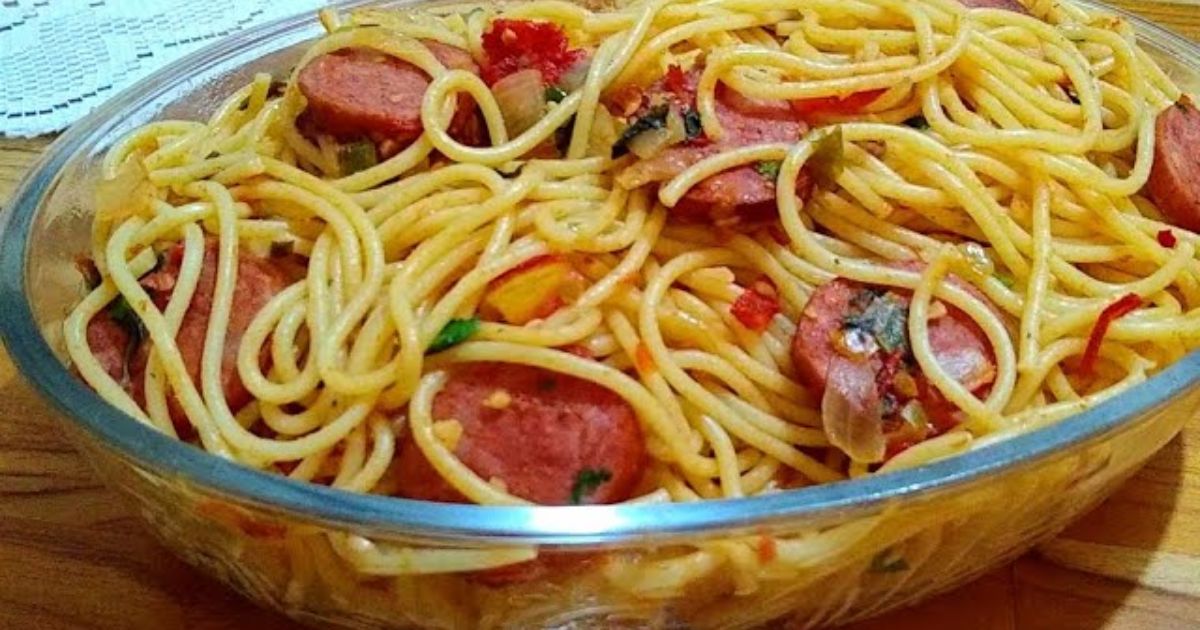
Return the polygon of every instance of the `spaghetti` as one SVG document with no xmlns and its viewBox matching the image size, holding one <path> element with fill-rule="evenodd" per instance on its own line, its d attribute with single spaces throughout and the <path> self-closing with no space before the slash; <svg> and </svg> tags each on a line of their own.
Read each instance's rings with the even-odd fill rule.
<svg viewBox="0 0 1200 630">
<path fill-rule="evenodd" d="M 65 322 L 68 351 L 79 374 L 104 398 L 142 423 L 249 466 L 343 489 L 487 505 L 694 500 L 755 495 L 920 465 L 1044 425 L 1118 395 L 1200 343 L 1197 190 L 1179 140 L 1200 132 L 1191 104 L 1136 44 L 1129 24 L 1054 1 L 971 10 L 951 0 L 856 0 L 785 2 L 639 0 L 602 12 L 555 0 L 510 5 L 321 14 L 329 33 L 310 47 L 284 82 L 263 74 L 230 96 L 206 122 L 165 121 L 143 126 L 111 149 L 104 160 L 90 255 L 100 281 Z M 738 539 L 662 560 L 633 577 L 623 565 L 606 568 L 613 580 L 645 592 L 672 591 L 728 562 L 747 581 L 764 564 L 810 561 L 805 541 L 781 541 L 767 554 Z M 336 535 L 324 550 L 369 576 L 477 571 L 531 560 L 534 550 L 409 550 Z M 838 534 L 856 539 L 872 531 L 869 523 Z"/>
</svg>

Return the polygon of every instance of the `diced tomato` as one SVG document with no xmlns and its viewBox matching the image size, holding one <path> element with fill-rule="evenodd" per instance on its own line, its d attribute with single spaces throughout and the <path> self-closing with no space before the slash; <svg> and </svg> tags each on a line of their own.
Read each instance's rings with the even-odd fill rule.
<svg viewBox="0 0 1200 630">
<path fill-rule="evenodd" d="M 1131 293 L 1122 297 L 1105 308 L 1100 314 L 1090 334 L 1085 351 L 1079 365 L 1078 374 L 1087 377 L 1092 374 L 1098 357 L 1101 344 L 1112 322 L 1134 311 L 1144 303 L 1142 299 L 1138 294 Z"/>
<path fill-rule="evenodd" d="M 493 309 L 509 324 L 522 325 L 532 320 L 547 317 L 566 303 L 564 292 L 576 277 L 573 267 L 563 256 L 554 254 L 535 257 L 509 271 L 492 281 L 483 301 L 484 305 Z"/>
<path fill-rule="evenodd" d="M 744 327 L 756 332 L 762 332 L 769 326 L 773 317 L 780 312 L 781 308 L 777 297 L 764 291 L 757 283 L 752 287 L 744 291 L 735 301 L 731 307 L 731 313 Z"/>
<path fill-rule="evenodd" d="M 666 88 L 677 96 L 683 99 L 690 98 L 688 82 L 687 77 L 679 65 L 673 64 L 669 66 L 665 75 L 663 84 Z"/>
<path fill-rule="evenodd" d="M 1157 242 L 1164 247 L 1171 248 L 1175 247 L 1177 243 L 1177 238 L 1172 230 L 1166 229 L 1157 232 Z"/>
<path fill-rule="evenodd" d="M 548 86 L 555 84 L 564 72 L 574 64 L 587 56 L 586 51 L 579 49 L 568 49 L 568 40 L 561 27 L 554 23 L 500 18 L 492 21 L 489 29 L 482 34 L 482 46 L 486 57 L 481 76 L 490 86 L 500 79 L 519 70 L 530 68 L 539 70 Z"/>
<path fill-rule="evenodd" d="M 877 89 L 854 93 L 844 97 L 822 97 L 810 99 L 794 100 L 790 102 L 793 111 L 797 114 L 803 116 L 809 116 L 823 114 L 854 114 L 868 106 L 881 96 L 886 90 L 882 89 Z"/>
</svg>

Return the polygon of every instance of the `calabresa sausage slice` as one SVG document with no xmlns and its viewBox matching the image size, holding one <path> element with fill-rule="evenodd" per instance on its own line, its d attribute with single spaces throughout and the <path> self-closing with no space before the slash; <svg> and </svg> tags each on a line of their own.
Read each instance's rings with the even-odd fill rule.
<svg viewBox="0 0 1200 630">
<path fill-rule="evenodd" d="M 947 404 L 935 388 L 930 385 L 911 354 L 907 331 L 907 318 L 911 295 L 909 291 L 871 286 L 840 278 L 819 287 L 810 298 L 800 317 L 792 344 L 792 358 L 801 382 L 820 395 L 835 387 L 835 396 L 823 399 L 838 401 L 843 415 L 854 415 L 862 422 L 880 422 L 887 439 L 889 455 L 951 428 L 957 421 L 957 414 L 947 412 Z M 931 347 L 940 366 L 967 389 L 978 394 L 987 391 L 996 376 L 995 355 L 983 330 L 968 316 L 954 306 L 938 302 L 931 311 L 928 331 Z M 863 374 L 874 375 L 875 392 L 863 392 L 861 385 Z M 951 275 L 947 280 L 987 300 L 970 286 Z M 922 263 L 902 263 L 896 266 L 917 271 Z M 920 408 L 908 407 L 915 401 Z"/>
<path fill-rule="evenodd" d="M 475 363 L 456 366 L 432 405 L 435 422 L 458 424 L 457 437 L 448 444 L 455 456 L 480 477 L 502 486 L 511 494 L 539 504 L 556 505 L 617 502 L 628 498 L 640 479 L 645 463 L 645 447 L 639 424 L 631 407 L 615 393 L 591 382 L 539 368 L 515 364 Z M 409 435 L 403 442 L 399 451 L 398 494 L 410 498 L 446 502 L 466 502 L 465 498 L 437 473 Z"/>
<path fill-rule="evenodd" d="M 89 321 L 87 329 L 87 343 L 96 359 L 108 375 L 118 383 L 124 383 L 126 375 L 126 361 L 133 339 L 130 330 L 113 318 L 106 310 L 99 313 Z"/>
<path fill-rule="evenodd" d="M 1149 197 L 1173 224 L 1195 232 L 1200 230 L 1200 155 L 1196 152 L 1200 144 L 1200 112 L 1188 96 L 1183 96 L 1178 102 L 1161 112 L 1157 118 L 1154 159 L 1150 175 L 1144 190 Z"/>
<path fill-rule="evenodd" d="M 321 56 L 313 60 L 300 71 L 298 86 L 308 103 L 305 115 L 316 130 L 343 139 L 369 138 L 377 143 L 391 141 L 401 146 L 409 144 L 423 132 L 420 118 L 421 104 L 431 78 L 413 64 L 370 50 L 349 49 Z M 464 94 L 459 96 L 456 111 L 449 129 L 450 134 L 464 143 L 477 144 L 482 130 L 476 119 L 476 105 L 470 97 Z M 462 69 L 478 74 L 479 68 L 466 51 L 434 41 L 422 40 L 438 60 L 449 69 Z"/>
<path fill-rule="evenodd" d="M 221 382 L 226 401 L 231 410 L 237 411 L 251 401 L 252 397 L 243 384 L 237 369 L 237 356 L 242 337 L 255 316 L 274 296 L 285 288 L 291 279 L 287 275 L 286 266 L 273 259 L 261 258 L 243 252 L 239 254 L 236 283 L 225 338 L 221 367 Z M 201 386 L 201 361 L 214 297 L 218 259 L 217 241 L 209 241 L 206 245 L 203 264 L 193 296 L 176 337 L 176 342 L 190 377 L 199 390 Z M 160 310 L 167 307 L 180 273 L 184 248 L 182 243 L 168 250 L 161 268 L 144 277 L 141 281 Z M 151 342 L 145 339 L 128 366 L 134 399 L 144 405 L 144 375 Z M 191 435 L 191 428 L 183 411 L 173 396 L 168 400 L 171 416 L 180 435 Z M 264 352 L 262 358 L 264 368 L 269 355 Z"/>
<path fill-rule="evenodd" d="M 720 141 L 712 142 L 703 137 L 665 149 L 650 159 L 642 160 L 626 169 L 621 176 L 621 184 L 633 187 L 669 179 L 705 158 L 740 147 L 776 142 L 795 143 L 807 132 L 808 126 L 785 101 L 767 101 L 749 98 L 721 85 L 714 105 L 724 133 Z M 681 220 L 713 223 L 726 227 L 758 224 L 776 218 L 775 177 L 753 165 L 744 165 L 709 177 L 691 188 L 672 208 L 672 216 Z M 633 120 L 644 115 L 656 105 L 666 102 L 680 111 L 694 110 L 699 70 L 684 74 L 676 70 L 647 88 Z M 797 181 L 797 195 L 803 199 L 811 193 L 812 181 L 803 170 Z"/>
</svg>

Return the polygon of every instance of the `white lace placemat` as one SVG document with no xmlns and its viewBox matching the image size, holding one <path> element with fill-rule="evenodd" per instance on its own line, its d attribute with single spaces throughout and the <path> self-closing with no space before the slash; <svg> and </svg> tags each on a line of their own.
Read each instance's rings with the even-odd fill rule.
<svg viewBox="0 0 1200 630">
<path fill-rule="evenodd" d="M 0 0 L 0 136 L 27 137 L 61 130 L 122 89 L 173 60 L 231 34 L 260 23 L 318 8 L 328 0 Z"/>
</svg>

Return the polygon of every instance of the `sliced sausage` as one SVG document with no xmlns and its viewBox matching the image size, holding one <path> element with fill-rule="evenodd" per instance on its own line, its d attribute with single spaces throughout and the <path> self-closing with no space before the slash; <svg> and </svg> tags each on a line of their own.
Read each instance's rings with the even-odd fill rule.
<svg viewBox="0 0 1200 630">
<path fill-rule="evenodd" d="M 792 344 L 792 356 L 800 378 L 813 391 L 822 392 L 825 387 L 829 365 L 835 356 L 841 356 L 834 342 L 843 332 L 848 316 L 856 315 L 856 302 L 870 287 L 850 280 L 838 278 L 818 288 L 810 298 L 801 315 Z M 971 318 L 956 307 L 945 303 L 946 315 L 929 321 L 928 328 L 931 347 L 940 365 L 969 390 L 976 391 L 992 383 L 996 373 L 994 353 L 985 334 Z M 974 288 L 951 275 L 949 281 L 985 300 Z M 891 293 L 907 307 L 911 294 L 907 291 L 890 289 Z M 914 271 L 920 268 L 920 262 L 897 265 Z"/>
<path fill-rule="evenodd" d="M 632 408 L 612 391 L 587 381 L 543 369 L 515 364 L 476 363 L 457 366 L 433 404 L 433 417 L 438 421 L 456 420 L 463 429 L 453 449 L 455 456 L 483 479 L 502 483 L 509 493 L 539 504 L 560 505 L 574 503 L 614 503 L 628 498 L 642 475 L 646 453 L 640 427 Z M 410 498 L 446 502 L 466 502 L 465 498 L 438 474 L 409 435 L 399 450 L 399 494 Z M 575 484 L 590 477 L 591 481 L 581 488 Z"/>
<path fill-rule="evenodd" d="M 1157 119 L 1154 158 L 1150 176 L 1145 187 L 1145 192 L 1169 220 L 1176 225 L 1195 232 L 1200 230 L 1200 153 L 1196 152 L 1200 144 L 1200 113 L 1189 97 L 1184 96 L 1177 103 L 1160 113 Z"/>
<path fill-rule="evenodd" d="M 1016 0 L 959 0 L 960 4 L 968 8 L 989 8 L 1007 10 L 1028 15 L 1029 11 L 1025 6 Z"/>
<path fill-rule="evenodd" d="M 308 102 L 305 114 L 318 130 L 343 139 L 367 137 L 379 143 L 386 141 L 407 145 L 422 133 L 423 127 L 420 118 L 421 104 L 431 79 L 422 70 L 404 61 L 371 50 L 350 49 L 317 57 L 301 70 L 298 80 L 299 89 Z M 482 130 L 477 119 L 477 106 L 467 94 L 460 94 L 449 133 L 464 143 L 477 144 Z M 434 41 L 422 40 L 440 62 L 449 69 L 462 69 L 478 74 L 479 68 L 466 51 Z"/>
<path fill-rule="evenodd" d="M 126 367 L 126 359 L 133 339 L 128 329 L 112 318 L 106 310 L 99 313 L 89 321 L 86 333 L 88 346 L 103 369 L 118 383 L 123 383 L 125 379 Z"/>
<path fill-rule="evenodd" d="M 235 411 L 252 401 L 252 397 L 243 384 L 237 369 L 237 355 L 242 337 L 255 316 L 278 293 L 288 286 L 290 280 L 284 266 L 271 259 L 260 258 L 241 251 L 238 258 L 237 277 L 225 339 L 221 368 L 221 384 L 228 406 Z M 176 342 L 190 377 L 199 390 L 201 362 L 214 297 L 218 259 L 218 244 L 210 240 L 206 245 L 202 269 L 190 304 L 176 337 Z M 167 307 L 180 272 L 184 247 L 181 243 L 168 251 L 163 266 L 141 280 L 158 307 L 163 310 Z M 130 364 L 131 385 L 138 404 L 144 404 L 144 377 L 150 341 L 145 340 Z M 177 429 L 190 434 L 190 426 L 178 402 L 172 396 L 168 404 Z M 262 358 L 264 367 L 268 356 L 264 351 Z"/>
<path fill-rule="evenodd" d="M 751 99 L 721 85 L 715 104 L 716 113 L 725 135 L 717 142 L 698 141 L 670 147 L 651 158 L 632 165 L 621 175 L 622 184 L 632 187 L 670 179 L 701 160 L 728 150 L 756 144 L 799 141 L 808 130 L 807 124 L 797 116 L 787 102 Z M 672 208 L 672 216 L 683 220 L 714 223 L 726 227 L 759 223 L 776 217 L 775 179 L 760 174 L 754 165 L 745 165 L 712 176 L 692 187 Z M 683 107 L 693 107 L 699 71 L 695 70 L 674 81 L 660 80 L 648 88 L 643 100 L 648 104 L 666 100 Z M 797 181 L 797 194 L 803 200 L 811 194 L 812 180 L 802 171 Z"/>
</svg>

